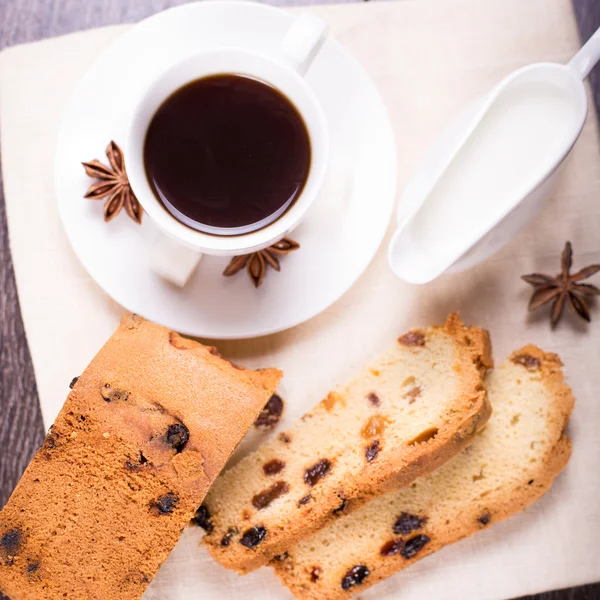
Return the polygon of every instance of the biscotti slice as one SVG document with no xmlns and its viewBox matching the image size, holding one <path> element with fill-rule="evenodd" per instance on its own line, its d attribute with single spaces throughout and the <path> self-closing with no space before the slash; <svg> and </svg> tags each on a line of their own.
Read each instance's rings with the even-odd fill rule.
<svg viewBox="0 0 600 600">
<path fill-rule="evenodd" d="M 570 457 L 570 443 L 563 432 L 573 406 L 571 390 L 564 384 L 560 361 L 556 355 L 544 353 L 532 345 L 518 351 L 489 375 L 487 386 L 494 413 L 486 426 L 465 451 L 444 466 L 401 490 L 385 495 L 306 540 L 288 549 L 279 562 L 272 563 L 279 577 L 299 600 L 346 599 L 446 545 L 460 540 L 520 511 L 544 494 Z"/>
<path fill-rule="evenodd" d="M 203 512 L 211 516 L 204 539 L 213 557 L 226 567 L 245 573 L 259 567 L 297 541 L 370 500 L 374 496 L 410 483 L 417 477 L 438 467 L 466 446 L 477 429 L 487 420 L 490 410 L 484 389 L 482 375 L 491 360 L 487 333 L 478 328 L 466 327 L 452 314 L 444 326 L 411 331 L 400 337 L 391 349 L 373 362 L 344 388 L 332 392 L 301 420 L 221 476 L 208 494 Z"/>
<path fill-rule="evenodd" d="M 72 390 L 41 448 L 31 462 L 0 517 L 0 591 L 14 600 L 139 600 L 230 455 L 274 391 L 281 374 L 276 370 L 249 371 L 235 366 L 213 354 L 214 350 L 135 316 L 128 316 L 81 376 L 71 384 Z"/>
</svg>

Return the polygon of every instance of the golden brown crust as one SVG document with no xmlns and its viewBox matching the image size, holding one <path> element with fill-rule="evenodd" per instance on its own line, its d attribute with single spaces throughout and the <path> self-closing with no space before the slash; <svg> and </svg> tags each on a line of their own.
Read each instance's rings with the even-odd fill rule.
<svg viewBox="0 0 600 600">
<path fill-rule="evenodd" d="M 456 401 L 443 417 L 443 425 L 429 441 L 401 447 L 388 452 L 385 457 L 370 464 L 369 469 L 357 474 L 349 472 L 341 486 L 311 491 L 312 501 L 298 507 L 293 516 L 284 514 L 277 520 L 261 521 L 260 525 L 266 527 L 269 537 L 252 549 L 238 543 L 221 544 L 225 530 L 233 525 L 239 532 L 243 524 L 221 522 L 218 506 L 227 504 L 217 498 L 225 480 L 221 479 L 206 500 L 215 524 L 215 531 L 205 536 L 204 541 L 213 557 L 224 566 L 242 573 L 251 571 L 267 563 L 270 559 L 286 550 L 292 540 L 302 539 L 337 518 L 340 498 L 344 498 L 343 511 L 345 515 L 382 493 L 400 488 L 443 464 L 466 447 L 490 416 L 491 410 L 483 383 L 483 378 L 488 368 L 492 366 L 490 338 L 486 331 L 476 327 L 466 327 L 455 314 L 451 314 L 445 325 L 411 332 L 404 337 L 410 352 L 421 353 L 425 340 L 438 336 L 449 337 L 455 348 L 454 371 L 461 384 L 456 393 Z M 334 401 L 328 396 L 303 418 L 309 419 L 337 408 L 344 410 L 344 402 Z"/>
<path fill-rule="evenodd" d="M 556 422 L 552 425 L 554 425 L 553 435 L 559 437 L 563 433 L 571 414 L 575 401 L 570 387 L 565 383 L 562 368 L 563 364 L 557 354 L 545 352 L 536 346 L 530 344 L 512 353 L 510 357 L 511 361 L 520 364 L 520 358 L 524 356 L 530 356 L 540 361 L 539 370 L 540 374 L 552 396 L 558 409 Z"/>
<path fill-rule="evenodd" d="M 362 591 L 443 547 L 458 541 L 483 529 L 489 523 L 478 521 L 472 511 L 490 519 L 490 523 L 497 523 L 521 511 L 548 491 L 557 475 L 564 469 L 570 457 L 571 443 L 563 432 L 574 404 L 572 392 L 565 383 L 561 368 L 561 361 L 555 354 L 545 353 L 537 347 L 529 345 L 513 353 L 508 360 L 522 365 L 525 370 L 531 368 L 541 378 L 548 393 L 552 417 L 547 423 L 546 435 L 551 444 L 543 459 L 538 465 L 535 477 L 519 473 L 522 479 L 517 485 L 509 479 L 499 494 L 487 496 L 479 508 L 465 507 L 462 519 L 447 521 L 442 530 L 426 531 L 431 539 L 413 558 L 408 559 L 399 556 L 382 557 L 377 553 L 364 557 L 364 562 L 369 565 L 370 573 L 361 586 L 345 591 L 338 584 L 334 586 L 309 584 L 302 566 L 295 564 L 294 548 L 288 549 L 287 558 L 281 562 L 273 561 L 271 565 L 282 581 L 299 600 L 340 600 L 350 598 L 353 592 Z M 342 543 L 351 545 L 352 540 L 344 538 Z M 534 362 L 522 359 L 530 356 Z M 342 578 L 338 574 L 336 583 Z M 384 535 L 389 537 L 386 529 Z M 378 534 L 374 533 L 375 540 Z"/>
<path fill-rule="evenodd" d="M 254 373 L 234 366 L 213 354 L 209 348 L 130 314 L 76 382 L 43 445 L 33 459 L 0 516 L 0 589 L 14 600 L 90 600 L 126 600 L 139 598 L 175 543 L 225 463 L 274 390 L 281 373 L 271 369 Z"/>
</svg>

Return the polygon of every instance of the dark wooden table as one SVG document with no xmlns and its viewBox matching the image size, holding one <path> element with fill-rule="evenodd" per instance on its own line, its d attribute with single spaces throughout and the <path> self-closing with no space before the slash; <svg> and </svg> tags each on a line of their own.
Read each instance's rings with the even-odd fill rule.
<svg viewBox="0 0 600 600">
<path fill-rule="evenodd" d="M 0 188 L 0 508 L 4 505 L 30 459 L 41 443 L 44 433 L 32 365 L 22 324 L 8 241 L 6 217 L 3 192 Z M 83 29 L 117 23 L 133 22 L 169 7 L 185 3 L 189 0 L 0 0 L 0 49 L 11 45 L 59 35 Z M 600 24 L 600 0 L 573 0 L 583 40 L 587 39 Z M 600 600 L 600 584 L 565 590 L 551 592 L 528 598 L 538 600 Z M 591 79 L 595 94 L 596 104 L 600 107 L 600 70 L 596 70 Z M 319 0 L 274 0 L 274 4 L 286 5 L 315 3 Z"/>
</svg>

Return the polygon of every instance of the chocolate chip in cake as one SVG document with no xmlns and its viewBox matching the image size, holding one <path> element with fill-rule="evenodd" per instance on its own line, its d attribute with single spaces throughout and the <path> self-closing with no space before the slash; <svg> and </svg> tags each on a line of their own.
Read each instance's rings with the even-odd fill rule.
<svg viewBox="0 0 600 600">
<path fill-rule="evenodd" d="M 140 451 L 138 460 L 136 461 L 132 459 L 125 462 L 125 466 L 128 471 L 134 472 L 138 471 L 144 467 L 144 465 L 148 464 L 148 460 L 145 456 L 142 451 Z"/>
<path fill-rule="evenodd" d="M 313 566 L 310 572 L 310 576 L 311 582 L 316 583 L 320 578 L 322 574 L 322 570 L 321 567 L 317 566 Z"/>
<path fill-rule="evenodd" d="M 262 526 L 256 526 L 249 529 L 244 532 L 240 541 L 242 545 L 248 548 L 255 548 L 265 537 L 268 531 Z"/>
<path fill-rule="evenodd" d="M 204 529 L 207 533 L 211 533 L 214 529 L 214 526 L 211 520 L 211 516 L 208 507 L 203 503 L 197 510 L 192 520 L 194 524 Z"/>
<path fill-rule="evenodd" d="M 289 485 L 283 481 L 277 481 L 270 487 L 255 495 L 252 499 L 252 505 L 259 510 L 266 508 L 276 499 L 287 493 L 289 490 Z"/>
<path fill-rule="evenodd" d="M 309 494 L 307 494 L 298 501 L 298 507 L 305 505 L 312 499 L 312 496 Z"/>
<path fill-rule="evenodd" d="M 330 460 L 326 459 L 322 459 L 305 470 L 304 476 L 304 480 L 306 484 L 312 487 L 321 479 L 327 475 L 328 475 L 331 470 L 332 464 Z"/>
<path fill-rule="evenodd" d="M 288 559 L 289 559 L 289 555 L 287 551 L 286 551 L 281 554 L 277 555 L 273 558 L 273 560 L 278 562 L 282 562 Z"/>
<path fill-rule="evenodd" d="M 283 413 L 284 403 L 281 397 L 276 394 L 273 394 L 259 415 L 254 423 L 255 427 L 265 429 L 272 429 L 279 421 Z"/>
<path fill-rule="evenodd" d="M 378 395 L 374 392 L 370 392 L 367 396 L 367 398 L 371 405 L 376 406 L 380 406 L 381 401 Z"/>
<path fill-rule="evenodd" d="M 401 551 L 401 555 L 406 559 L 409 559 L 416 555 L 430 540 L 428 536 L 420 534 L 410 539 L 405 543 L 404 547 Z"/>
<path fill-rule="evenodd" d="M 177 423 L 169 426 L 166 433 L 166 440 L 168 444 L 170 444 L 177 453 L 182 452 L 189 440 L 190 435 L 187 427 L 182 423 Z"/>
<path fill-rule="evenodd" d="M 394 524 L 393 529 L 394 533 L 404 535 L 406 535 L 414 531 L 422 528 L 426 520 L 426 519 L 403 511 L 399 516 Z"/>
<path fill-rule="evenodd" d="M 73 389 L 79 378 L 80 377 L 74 377 L 71 381 L 68 388 Z"/>
<path fill-rule="evenodd" d="M 278 437 L 280 441 L 286 444 L 287 444 L 291 443 L 292 439 L 292 437 L 287 433 L 285 432 L 281 432 Z"/>
<path fill-rule="evenodd" d="M 332 515 L 333 513 L 336 517 L 342 514 L 346 508 L 347 506 L 347 498 L 342 495 L 338 493 L 337 495 L 340 500 L 340 503 L 336 508 L 332 510 Z"/>
<path fill-rule="evenodd" d="M 46 450 L 51 450 L 55 448 L 57 444 L 58 435 L 52 432 L 49 432 L 46 436 L 44 440 L 42 448 Z"/>
<path fill-rule="evenodd" d="M 159 514 L 171 514 L 175 509 L 179 501 L 179 497 L 175 494 L 169 491 L 168 493 L 160 497 L 152 503 L 152 507 L 156 509 Z"/>
<path fill-rule="evenodd" d="M 106 402 L 111 402 L 124 401 L 128 400 L 129 392 L 118 388 L 114 388 L 108 383 L 103 386 L 101 390 L 101 394 Z"/>
<path fill-rule="evenodd" d="M 401 539 L 396 540 L 392 539 L 384 544 L 381 548 L 380 553 L 381 556 L 391 556 L 395 555 L 399 553 L 403 547 L 404 543 Z"/>
<path fill-rule="evenodd" d="M 232 537 L 233 537 L 239 533 L 239 530 L 235 527 L 230 527 L 225 535 L 221 540 L 220 544 L 223 548 L 229 546 Z"/>
<path fill-rule="evenodd" d="M 420 385 L 415 385 L 412 387 L 403 394 L 403 399 L 407 399 L 409 404 L 413 404 L 416 400 L 422 393 L 422 389 Z"/>
<path fill-rule="evenodd" d="M 36 559 L 27 558 L 26 572 L 27 578 L 31 581 L 40 580 L 40 573 L 38 572 L 40 567 L 40 561 Z"/>
<path fill-rule="evenodd" d="M 488 525 L 491 519 L 491 514 L 488 512 L 486 512 L 483 514 L 477 519 L 479 523 L 480 523 L 484 526 Z"/>
<path fill-rule="evenodd" d="M 525 366 L 529 370 L 534 370 L 538 369 L 541 365 L 541 361 L 537 358 L 531 355 L 523 353 L 515 356 L 511 359 L 513 363 L 518 364 Z"/>
<path fill-rule="evenodd" d="M 39 569 L 40 563 L 38 560 L 34 560 L 28 559 L 27 566 L 27 572 L 29 573 L 33 573 Z"/>
<path fill-rule="evenodd" d="M 532 485 L 534 482 L 534 480 L 532 479 L 528 481 L 528 485 Z"/>
<path fill-rule="evenodd" d="M 413 330 L 406 333 L 398 338 L 398 343 L 407 346 L 425 346 L 425 336 L 423 332 L 417 330 Z"/>
<path fill-rule="evenodd" d="M 342 589 L 346 591 L 350 589 L 355 586 L 360 585 L 364 580 L 370 573 L 369 569 L 364 565 L 356 565 L 349 570 L 342 579 L 341 584 Z"/>
<path fill-rule="evenodd" d="M 365 456 L 368 463 L 372 462 L 378 455 L 380 448 L 378 439 L 375 439 L 370 445 L 365 448 Z"/>
<path fill-rule="evenodd" d="M 271 476 L 275 475 L 279 473 L 283 470 L 285 466 L 285 462 L 281 460 L 277 459 L 272 459 L 263 465 L 263 471 L 266 476 Z"/>
<path fill-rule="evenodd" d="M 0 539 L 0 549 L 4 550 L 7 555 L 13 555 L 17 554 L 20 548 L 23 539 L 23 535 L 20 529 L 11 529 L 6 532 Z"/>
</svg>

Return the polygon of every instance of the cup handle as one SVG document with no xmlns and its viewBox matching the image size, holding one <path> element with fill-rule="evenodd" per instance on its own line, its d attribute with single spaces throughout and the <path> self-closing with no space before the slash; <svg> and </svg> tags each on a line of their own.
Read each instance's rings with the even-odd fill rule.
<svg viewBox="0 0 600 600">
<path fill-rule="evenodd" d="M 303 76 L 306 72 L 319 52 L 326 38 L 329 26 L 324 20 L 312 14 L 306 13 L 298 17 L 285 36 L 282 43 L 282 48 L 284 57 L 294 70 Z"/>
<path fill-rule="evenodd" d="M 171 238 L 161 231 L 151 220 L 146 218 L 142 231 L 147 254 L 151 270 L 162 278 L 183 289 L 202 258 L 202 253 L 186 247 Z"/>
</svg>

